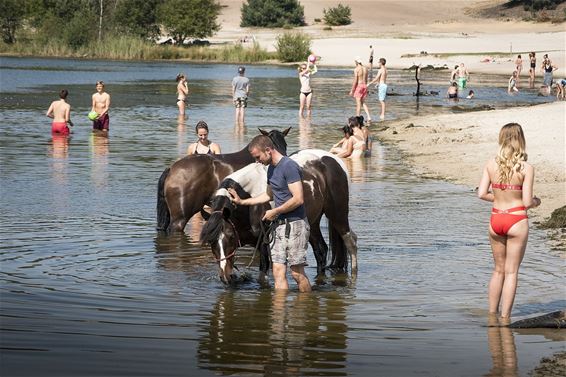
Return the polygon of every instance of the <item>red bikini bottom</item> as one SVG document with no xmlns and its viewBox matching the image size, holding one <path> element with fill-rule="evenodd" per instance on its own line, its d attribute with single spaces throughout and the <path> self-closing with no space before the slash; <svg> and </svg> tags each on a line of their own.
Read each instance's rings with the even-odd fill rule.
<svg viewBox="0 0 566 377">
<path fill-rule="evenodd" d="M 490 221 L 491 226 L 495 233 L 501 236 L 506 236 L 510 228 L 518 222 L 529 217 L 525 214 L 513 214 L 509 212 L 525 211 L 527 207 L 521 206 L 520 207 L 516 207 L 505 210 L 500 210 L 492 207 L 492 215 Z"/>
</svg>

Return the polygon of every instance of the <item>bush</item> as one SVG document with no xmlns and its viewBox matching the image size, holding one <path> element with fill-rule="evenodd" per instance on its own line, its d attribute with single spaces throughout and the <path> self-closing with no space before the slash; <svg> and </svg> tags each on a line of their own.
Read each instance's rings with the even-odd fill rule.
<svg viewBox="0 0 566 377">
<path fill-rule="evenodd" d="M 323 11 L 324 16 L 322 17 L 327 25 L 336 26 L 344 25 L 348 25 L 352 23 L 351 18 L 351 10 L 350 6 L 345 6 L 339 3 L 336 7 L 332 7 L 327 10 L 325 8 Z"/>
<path fill-rule="evenodd" d="M 249 0 L 241 6 L 241 27 L 282 27 L 286 25 L 300 26 L 304 26 L 304 8 L 299 4 L 298 0 Z"/>
<path fill-rule="evenodd" d="M 311 38 L 307 35 L 303 33 L 285 33 L 278 36 L 276 46 L 279 60 L 283 62 L 296 62 L 305 60 L 310 53 L 311 43 Z"/>
</svg>

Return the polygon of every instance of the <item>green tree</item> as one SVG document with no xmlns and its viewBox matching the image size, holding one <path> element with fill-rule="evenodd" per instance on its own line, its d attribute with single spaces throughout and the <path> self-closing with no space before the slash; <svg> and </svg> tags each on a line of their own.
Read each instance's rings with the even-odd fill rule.
<svg viewBox="0 0 566 377">
<path fill-rule="evenodd" d="M 303 33 L 285 33 L 278 36 L 276 40 L 276 47 L 279 60 L 286 62 L 292 62 L 305 61 L 310 52 L 311 44 L 311 38 L 307 35 Z"/>
<path fill-rule="evenodd" d="M 144 38 L 157 36 L 159 33 L 159 27 L 157 23 L 156 12 L 159 0 L 122 0 L 117 3 L 112 16 L 112 22 L 117 32 L 139 36 Z"/>
<path fill-rule="evenodd" d="M 300 4 L 298 0 L 248 0 L 242 5 L 241 12 L 241 27 L 282 27 L 287 25 L 304 26 L 304 8 Z"/>
<path fill-rule="evenodd" d="M 330 7 L 328 10 L 326 9 L 323 10 L 323 19 L 327 25 L 336 26 L 347 25 L 351 24 L 351 10 L 350 6 L 346 6 L 339 4 L 335 7 Z"/>
<path fill-rule="evenodd" d="M 16 32 L 18 28 L 20 28 L 27 14 L 25 5 L 22 0 L 0 0 L 0 23 L 3 42 L 11 44 L 16 42 Z"/>
<path fill-rule="evenodd" d="M 178 44 L 182 44 L 185 39 L 190 38 L 203 38 L 211 36 L 220 29 L 220 25 L 216 21 L 220 11 L 220 4 L 213 0 L 165 0 L 158 6 L 157 13 L 157 19 L 164 27 Z"/>
</svg>

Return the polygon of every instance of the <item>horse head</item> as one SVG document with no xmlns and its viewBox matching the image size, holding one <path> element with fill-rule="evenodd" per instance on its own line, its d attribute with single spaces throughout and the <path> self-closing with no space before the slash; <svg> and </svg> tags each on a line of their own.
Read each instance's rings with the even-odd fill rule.
<svg viewBox="0 0 566 377">
<path fill-rule="evenodd" d="M 264 165 L 253 163 L 231 174 L 222 181 L 211 202 L 212 213 L 203 227 L 200 237 L 203 245 L 210 245 L 213 254 L 219 265 L 221 280 L 226 284 L 231 283 L 234 266 L 234 259 L 237 248 L 241 246 L 240 234 L 244 232 L 259 233 L 251 224 L 258 223 L 261 218 L 263 206 L 242 206 L 236 207 L 232 202 L 227 188 L 235 189 L 240 197 L 244 199 L 256 196 L 266 191 L 266 171 Z"/>
<path fill-rule="evenodd" d="M 212 199 L 212 212 L 203 227 L 200 234 L 201 245 L 210 245 L 213 255 L 219 266 L 219 273 L 221 281 L 225 284 L 231 283 L 234 266 L 234 259 L 237 247 L 239 247 L 239 239 L 236 227 L 231 219 L 232 212 L 234 208 L 229 196 L 217 195 Z"/>
<path fill-rule="evenodd" d="M 282 132 L 277 130 L 266 131 L 258 128 L 261 133 L 262 134 L 269 137 L 272 141 L 274 145 L 276 150 L 278 150 L 281 154 L 286 155 L 287 148 L 287 144 L 285 138 L 291 129 L 290 127 Z"/>
</svg>

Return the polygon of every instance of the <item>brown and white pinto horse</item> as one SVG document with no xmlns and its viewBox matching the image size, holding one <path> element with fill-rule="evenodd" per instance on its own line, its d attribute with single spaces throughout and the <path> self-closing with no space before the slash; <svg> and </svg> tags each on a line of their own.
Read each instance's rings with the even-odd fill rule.
<svg viewBox="0 0 566 377">
<path fill-rule="evenodd" d="M 309 242 L 313 250 L 317 264 L 317 272 L 319 276 L 323 275 L 327 267 L 339 271 L 346 272 L 348 265 L 348 254 L 352 261 L 352 277 L 357 275 L 357 237 L 349 225 L 349 177 L 343 161 L 327 152 L 320 150 L 305 150 L 289 156 L 301 166 L 303 174 L 303 190 L 305 210 L 311 228 Z M 225 283 L 229 283 L 232 278 L 234 256 L 238 247 L 243 245 L 266 246 L 263 242 L 258 242 L 259 237 L 263 236 L 261 230 L 267 228 L 261 222 L 264 213 L 269 208 L 268 204 L 257 206 L 234 206 L 226 189 L 233 187 L 241 198 L 255 197 L 266 190 L 267 180 L 266 170 L 261 164 L 255 163 L 233 173 L 223 180 L 212 201 L 212 213 L 201 231 L 201 243 L 210 245 L 220 268 L 220 278 Z M 327 266 L 328 247 L 320 230 L 320 221 L 323 214 L 328 218 L 329 238 L 332 253 L 331 264 Z M 260 281 L 263 279 L 269 268 L 269 255 L 267 247 L 262 247 L 260 251 Z"/>
<path fill-rule="evenodd" d="M 236 153 L 213 155 L 192 155 L 181 158 L 164 171 L 159 179 L 157 194 L 157 230 L 169 232 L 182 232 L 190 218 L 202 209 L 210 200 L 222 180 L 231 173 L 255 161 L 246 147 Z M 285 138 L 291 127 L 282 132 L 277 130 L 267 131 L 259 129 L 262 134 L 268 136 L 273 141 L 275 148 L 285 155 L 287 146 Z M 203 217 L 207 218 L 207 214 L 203 213 Z"/>
</svg>

